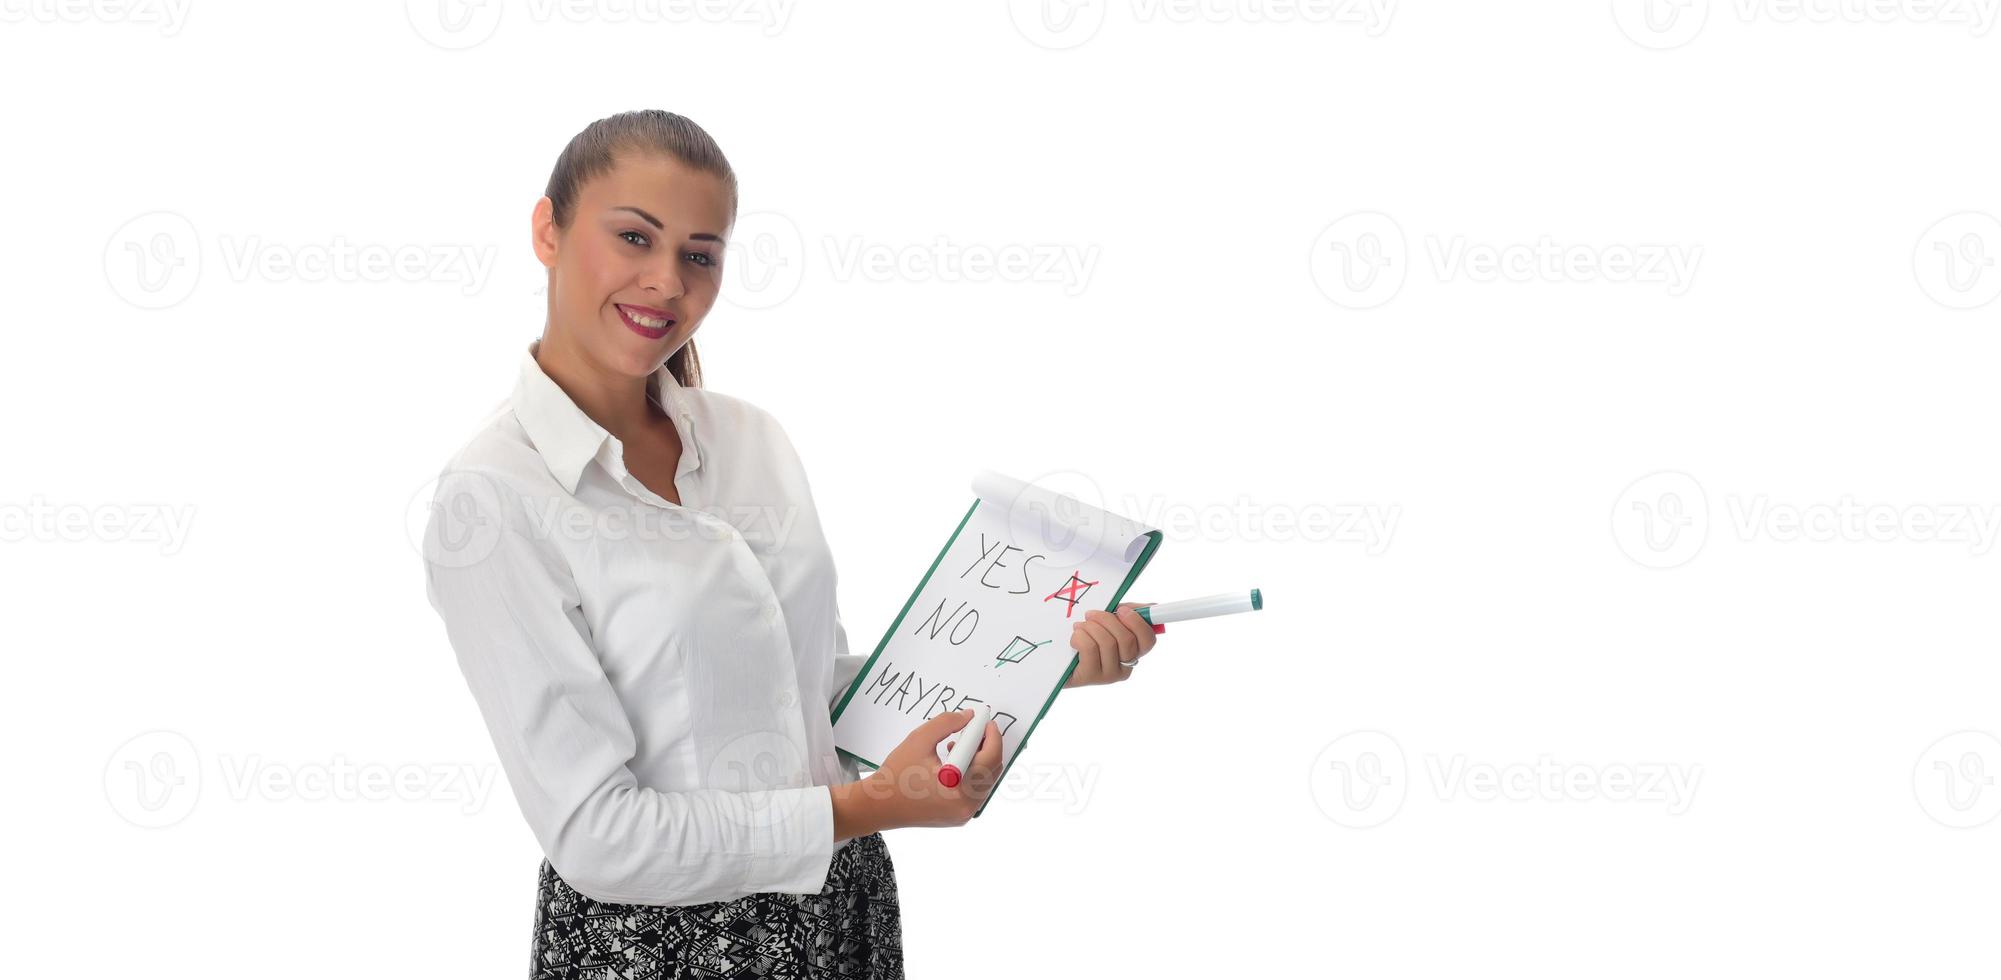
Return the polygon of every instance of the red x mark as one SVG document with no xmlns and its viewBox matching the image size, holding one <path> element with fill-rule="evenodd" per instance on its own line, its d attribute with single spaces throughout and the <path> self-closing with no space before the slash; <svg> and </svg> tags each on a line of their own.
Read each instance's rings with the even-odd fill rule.
<svg viewBox="0 0 2001 980">
<path fill-rule="evenodd" d="M 1066 619 L 1070 617 L 1074 612 L 1075 607 L 1081 599 L 1083 592 L 1096 585 L 1097 581 L 1083 582 L 1074 571 L 1071 580 L 1064 586 L 1045 598 L 1045 602 L 1064 595 L 1068 604 L 1066 611 Z"/>
</svg>

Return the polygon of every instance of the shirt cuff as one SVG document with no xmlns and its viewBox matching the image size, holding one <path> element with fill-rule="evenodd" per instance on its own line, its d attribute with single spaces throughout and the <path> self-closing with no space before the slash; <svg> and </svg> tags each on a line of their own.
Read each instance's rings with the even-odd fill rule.
<svg viewBox="0 0 2001 980">
<path fill-rule="evenodd" d="M 795 811 L 772 827 L 775 837 L 769 856 L 753 862 L 751 880 L 746 885 L 746 892 L 775 892 L 793 894 L 818 894 L 825 889 L 834 851 L 831 786 L 814 785 L 793 790 L 776 790 L 770 805 L 797 807 Z"/>
</svg>

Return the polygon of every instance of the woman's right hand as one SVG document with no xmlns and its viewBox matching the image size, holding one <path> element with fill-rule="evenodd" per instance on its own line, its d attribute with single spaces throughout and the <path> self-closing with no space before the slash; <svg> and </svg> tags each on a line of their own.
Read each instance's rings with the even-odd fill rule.
<svg viewBox="0 0 2001 980">
<path fill-rule="evenodd" d="M 880 809 L 884 827 L 959 827 L 970 821 L 999 781 L 1002 737 L 996 722 L 988 721 L 984 737 L 964 776 L 956 787 L 946 787 L 938 779 L 937 745 L 971 722 L 974 712 L 969 709 L 938 715 L 918 726 L 884 761 L 883 766 L 863 780 L 865 793 Z"/>
</svg>

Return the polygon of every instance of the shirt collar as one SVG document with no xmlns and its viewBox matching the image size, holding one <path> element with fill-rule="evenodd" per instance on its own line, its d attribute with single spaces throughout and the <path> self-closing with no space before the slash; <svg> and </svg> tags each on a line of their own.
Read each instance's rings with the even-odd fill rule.
<svg viewBox="0 0 2001 980">
<path fill-rule="evenodd" d="M 607 442 L 616 443 L 617 439 L 590 417 L 549 377 L 534 357 L 539 340 L 530 342 L 523 354 L 511 406 L 523 429 L 553 475 L 569 493 L 574 494 L 585 467 L 600 454 Z M 684 474 L 701 467 L 701 450 L 694 436 L 691 399 L 665 363 L 649 378 L 648 389 L 668 413 L 680 434 L 683 448 L 678 473 Z"/>
</svg>

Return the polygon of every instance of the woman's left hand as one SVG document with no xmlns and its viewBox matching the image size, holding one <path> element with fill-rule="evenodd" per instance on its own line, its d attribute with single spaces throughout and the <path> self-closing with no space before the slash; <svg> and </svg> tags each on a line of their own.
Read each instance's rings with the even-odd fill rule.
<svg viewBox="0 0 2001 980">
<path fill-rule="evenodd" d="M 1084 619 L 1073 624 L 1071 644 L 1078 655 L 1078 665 L 1064 685 L 1064 689 L 1125 681 L 1134 673 L 1135 667 L 1122 666 L 1121 661 L 1137 664 L 1154 646 L 1158 638 L 1151 626 L 1134 611 L 1146 603 L 1125 603 L 1118 606 L 1117 614 L 1100 610 L 1089 610 Z"/>
</svg>

